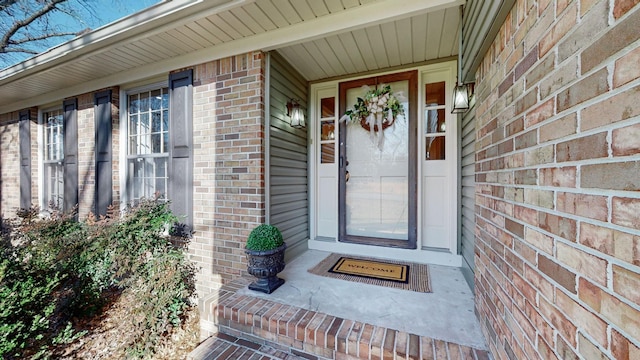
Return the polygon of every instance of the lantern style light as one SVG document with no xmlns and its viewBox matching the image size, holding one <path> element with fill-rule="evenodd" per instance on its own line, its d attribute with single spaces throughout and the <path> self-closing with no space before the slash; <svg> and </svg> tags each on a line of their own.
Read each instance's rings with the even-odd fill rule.
<svg viewBox="0 0 640 360">
<path fill-rule="evenodd" d="M 457 84 L 454 89 L 451 114 L 465 113 L 470 107 L 470 99 L 472 91 L 472 86 L 469 84 L 463 84 L 461 80 L 463 76 L 462 71 L 463 40 L 463 19 L 464 9 L 463 5 L 459 5 L 460 12 L 458 38 L 459 42 L 458 57 L 457 66 L 458 64 L 458 78 L 456 82 Z"/>
<path fill-rule="evenodd" d="M 453 104 L 451 113 L 453 114 L 462 113 L 466 112 L 469 108 L 469 98 L 470 100 L 469 91 L 469 86 L 466 84 L 459 84 L 454 88 L 453 97 Z"/>
<path fill-rule="evenodd" d="M 305 123 L 304 114 L 297 100 L 291 99 L 286 103 L 287 111 L 287 115 L 289 118 L 290 125 L 295 128 L 301 129 L 305 127 Z"/>
</svg>

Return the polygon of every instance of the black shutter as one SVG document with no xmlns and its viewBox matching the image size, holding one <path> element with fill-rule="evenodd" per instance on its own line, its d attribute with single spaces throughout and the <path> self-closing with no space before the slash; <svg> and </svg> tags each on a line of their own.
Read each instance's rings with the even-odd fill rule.
<svg viewBox="0 0 640 360">
<path fill-rule="evenodd" d="M 95 206 L 94 211 L 96 215 L 106 215 L 108 206 L 112 204 L 112 127 L 111 104 L 111 90 L 106 90 L 95 94 L 94 98 L 95 128 L 95 166 L 96 170 L 95 179 Z"/>
<path fill-rule="evenodd" d="M 30 110 L 25 110 L 20 112 L 19 117 L 19 136 L 20 158 L 20 207 L 24 209 L 31 207 L 31 152 L 30 129 Z"/>
<path fill-rule="evenodd" d="M 78 150 L 77 139 L 78 135 L 77 118 L 77 99 L 70 99 L 63 102 L 64 118 L 63 126 L 64 132 L 64 198 L 63 211 L 71 211 L 78 203 Z"/>
<path fill-rule="evenodd" d="M 169 163 L 169 183 L 168 190 L 172 211 L 179 217 L 185 234 L 190 232 L 193 227 L 192 205 L 193 201 L 193 153 L 192 114 L 192 92 L 193 74 L 192 70 L 186 70 L 178 73 L 170 74 L 169 79 L 170 110 Z"/>
</svg>

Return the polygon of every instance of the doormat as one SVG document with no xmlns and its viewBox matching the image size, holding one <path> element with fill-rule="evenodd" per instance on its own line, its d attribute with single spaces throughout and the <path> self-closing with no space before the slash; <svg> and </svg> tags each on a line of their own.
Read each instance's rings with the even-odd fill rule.
<svg viewBox="0 0 640 360">
<path fill-rule="evenodd" d="M 410 266 L 406 264 L 396 264 L 372 260 L 357 259 L 349 257 L 341 257 L 329 271 L 333 273 L 357 276 L 374 279 L 393 281 L 403 283 L 408 283 L 408 275 Z"/>
<path fill-rule="evenodd" d="M 424 264 L 410 263 L 344 255 L 332 253 L 317 265 L 307 271 L 313 274 L 333 278 L 369 284 L 420 292 L 431 292 L 428 269 L 428 265 Z"/>
</svg>

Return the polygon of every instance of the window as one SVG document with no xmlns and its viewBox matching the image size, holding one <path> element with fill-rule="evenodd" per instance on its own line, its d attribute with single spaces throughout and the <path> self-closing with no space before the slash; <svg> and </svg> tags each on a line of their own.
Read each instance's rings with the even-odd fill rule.
<svg viewBox="0 0 640 360">
<path fill-rule="evenodd" d="M 45 206 L 49 206 L 61 209 L 63 208 L 64 198 L 64 121 L 62 109 L 53 111 L 45 112 L 43 117 L 44 121 L 44 196 Z"/>
<path fill-rule="evenodd" d="M 425 94 L 426 98 L 425 107 L 425 129 L 426 145 L 425 160 L 445 160 L 445 154 L 446 117 L 445 90 L 445 82 L 435 82 L 425 84 Z"/>
<path fill-rule="evenodd" d="M 171 211 L 185 221 L 179 227 L 183 235 L 189 235 L 193 225 L 193 69 L 189 69 L 169 74 L 168 81 L 162 85 L 158 83 L 128 91 L 122 97 L 121 141 L 123 159 L 121 163 L 123 167 L 122 204 L 134 204 L 143 198 L 171 199 Z"/>
<path fill-rule="evenodd" d="M 320 99 L 320 119 L 321 159 L 321 163 L 334 163 L 335 159 L 335 125 L 336 121 L 335 112 L 335 97 L 328 97 Z"/>
<path fill-rule="evenodd" d="M 169 102 L 168 87 L 127 94 L 127 100 L 127 125 L 128 129 L 127 162 L 128 169 L 127 178 L 127 193 L 129 201 L 136 201 L 142 198 L 167 198 L 168 187 L 169 135 Z"/>
</svg>

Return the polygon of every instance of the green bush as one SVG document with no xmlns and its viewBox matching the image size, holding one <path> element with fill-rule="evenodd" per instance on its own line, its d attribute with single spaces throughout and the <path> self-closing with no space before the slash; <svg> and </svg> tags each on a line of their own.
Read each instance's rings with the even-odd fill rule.
<svg viewBox="0 0 640 360">
<path fill-rule="evenodd" d="M 246 244 L 246 249 L 256 251 L 264 251 L 277 248 L 284 243 L 282 235 L 277 227 L 267 224 L 261 224 L 253 229 L 248 237 Z"/>
<path fill-rule="evenodd" d="M 0 358 L 55 357 L 56 346 L 74 341 L 84 333 L 73 330 L 71 322 L 74 316 L 98 316 L 107 295 L 116 292 L 133 294 L 137 301 L 131 309 L 131 327 L 133 334 L 131 343 L 127 344 L 130 357 L 148 357 L 153 355 L 155 347 L 163 337 L 170 333 L 172 328 L 181 324 L 185 310 L 191 305 L 190 299 L 195 292 L 194 267 L 188 262 L 184 250 L 173 244 L 168 232 L 178 219 L 170 212 L 167 203 L 155 200 L 142 200 L 138 205 L 129 208 L 122 214 L 112 208 L 108 216 L 97 219 L 91 217 L 84 222 L 78 222 L 73 214 L 64 214 L 54 211 L 46 218 L 41 219 L 37 208 L 20 211 L 21 219 L 3 220 L 0 254 Z M 186 239 L 181 239 L 181 244 L 186 245 Z"/>
<path fill-rule="evenodd" d="M 19 358 L 22 351 L 28 347 L 38 343 L 43 338 L 43 334 L 49 329 L 51 317 L 56 307 L 52 294 L 61 282 L 61 275 L 55 271 L 44 273 L 37 270 L 31 269 L 20 260 L 12 256 L 6 252 L 2 250 L 0 264 L 0 355 L 4 358 Z"/>
</svg>

